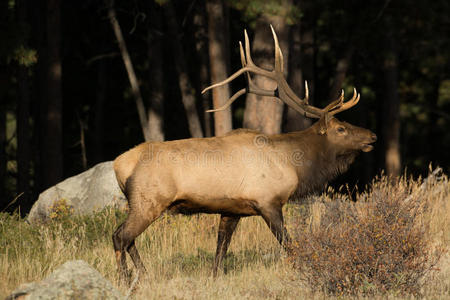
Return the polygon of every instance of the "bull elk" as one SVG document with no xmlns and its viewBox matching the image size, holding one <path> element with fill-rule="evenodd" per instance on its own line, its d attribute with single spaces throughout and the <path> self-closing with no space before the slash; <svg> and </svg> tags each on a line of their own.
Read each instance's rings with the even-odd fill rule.
<svg viewBox="0 0 450 300">
<path fill-rule="evenodd" d="M 248 35 L 245 31 L 245 52 L 240 42 L 240 54 L 243 67 L 227 79 L 206 88 L 203 92 L 228 83 L 244 73 L 248 83 L 247 88 L 240 90 L 227 101 L 224 106 L 212 111 L 223 110 L 244 93 L 275 97 L 305 116 L 319 120 L 309 128 L 302 131 L 267 136 L 254 130 L 238 129 L 222 137 L 196 138 L 163 142 L 148 142 L 141 144 L 117 157 L 114 162 L 114 170 L 120 187 L 128 199 L 129 213 L 125 222 L 119 226 L 113 235 L 113 242 L 119 271 L 122 276 L 127 273 L 125 249 L 139 272 L 146 272 L 135 244 L 135 239 L 156 219 L 165 211 L 187 214 L 200 213 L 220 214 L 217 248 L 213 269 L 215 277 L 229 245 L 231 237 L 241 217 L 262 216 L 279 243 L 289 250 L 290 240 L 283 223 L 282 207 L 292 196 L 303 197 L 315 191 L 323 189 L 327 182 L 346 170 L 360 151 L 367 152 L 372 151 L 376 135 L 370 131 L 336 119 L 334 115 L 355 106 L 361 97 L 354 88 L 351 100 L 344 101 L 344 92 L 334 101 L 322 109 L 312 106 L 308 102 L 308 88 L 305 84 L 305 99 L 300 99 L 290 88 L 283 75 L 283 56 L 275 33 L 272 27 L 275 49 L 275 70 L 270 71 L 257 67 L 251 59 Z M 270 78 L 278 84 L 275 90 L 261 89 L 252 82 L 250 73 Z"/>
</svg>

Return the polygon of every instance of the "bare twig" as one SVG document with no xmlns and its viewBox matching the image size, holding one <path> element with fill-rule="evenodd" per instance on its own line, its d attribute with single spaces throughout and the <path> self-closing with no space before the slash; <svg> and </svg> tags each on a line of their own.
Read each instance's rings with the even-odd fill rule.
<svg viewBox="0 0 450 300">
<path fill-rule="evenodd" d="M 77 112 L 77 116 L 80 128 L 80 143 L 82 160 L 83 170 L 86 170 L 87 168 L 87 157 L 86 152 L 85 135 L 84 131 L 86 126 L 85 127 L 85 123 L 81 118 L 80 116 Z"/>
<path fill-rule="evenodd" d="M 112 58 L 117 56 L 120 54 L 117 52 L 112 52 L 110 53 L 106 53 L 97 55 L 91 58 L 86 61 L 86 65 L 88 66 L 97 61 L 106 58 Z"/>
<path fill-rule="evenodd" d="M 14 198 L 5 208 L 3 208 L 2 212 L 3 212 L 9 207 L 17 201 L 19 197 L 20 198 L 24 193 L 25 192 L 22 192 Z"/>
</svg>

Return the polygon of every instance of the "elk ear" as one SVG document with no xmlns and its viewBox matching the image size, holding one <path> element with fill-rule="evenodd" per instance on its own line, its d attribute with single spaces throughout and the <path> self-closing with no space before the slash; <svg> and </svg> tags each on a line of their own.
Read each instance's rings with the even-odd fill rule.
<svg viewBox="0 0 450 300">
<path fill-rule="evenodd" d="M 319 120 L 319 134 L 321 135 L 325 135 L 327 132 L 329 121 L 331 118 L 328 114 L 324 114 Z"/>
</svg>

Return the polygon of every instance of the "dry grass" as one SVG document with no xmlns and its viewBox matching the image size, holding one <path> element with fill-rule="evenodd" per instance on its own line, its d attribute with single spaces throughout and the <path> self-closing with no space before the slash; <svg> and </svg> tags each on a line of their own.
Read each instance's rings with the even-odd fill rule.
<svg viewBox="0 0 450 300">
<path fill-rule="evenodd" d="M 233 238 L 225 264 L 226 274 L 221 275 L 215 281 L 211 277 L 211 268 L 214 255 L 219 216 L 208 215 L 190 216 L 163 216 L 153 224 L 138 238 L 137 246 L 149 271 L 132 298 L 139 299 L 293 299 L 306 298 L 325 298 L 326 294 L 322 292 L 313 292 L 302 282 L 265 224 L 260 217 L 246 218 L 242 220 Z M 4 298 L 21 283 L 40 280 L 47 276 L 58 266 L 70 259 L 83 259 L 95 268 L 121 290 L 123 294 L 127 294 L 127 286 L 118 286 L 115 260 L 112 248 L 111 235 L 115 228 L 126 218 L 123 213 L 108 210 L 91 217 L 64 217 L 44 226 L 30 226 L 16 216 L 0 214 L 0 278 L 0 298 Z M 432 181 L 424 189 L 420 189 L 420 182 L 409 182 L 413 192 L 417 191 L 428 208 L 420 217 L 429 224 L 428 232 L 435 243 L 450 247 L 450 183 L 446 177 L 440 182 Z M 292 233 L 319 225 L 324 212 L 321 202 L 313 202 L 309 204 L 286 206 L 285 213 L 288 230 Z M 435 274 L 431 281 L 422 291 L 422 298 L 450 298 L 450 260 L 447 255 L 438 265 L 440 272 Z M 330 199 L 343 198 L 338 193 L 326 195 Z M 375 293 L 376 297 L 384 298 L 385 295 Z M 408 183 L 402 180 L 397 187 Z M 389 295 L 394 298 L 401 297 L 393 294 Z"/>
<path fill-rule="evenodd" d="M 139 299 L 182 298 L 180 295 L 185 293 L 188 298 L 197 294 L 206 299 L 220 295 L 239 298 L 246 294 L 248 298 L 261 298 L 264 293 L 283 294 L 286 290 L 279 275 L 283 274 L 287 268 L 280 256 L 284 254 L 261 218 L 245 218 L 239 226 L 231 243 L 229 254 L 225 260 L 225 268 L 228 272 L 216 281 L 223 286 L 219 289 L 211 278 L 211 267 L 214 256 L 218 221 L 218 216 L 208 215 L 190 216 L 192 217 L 164 215 L 151 226 L 138 238 L 137 246 L 149 271 L 134 298 Z M 65 218 L 40 227 L 31 226 L 16 217 L 4 214 L 0 216 L 0 277 L 5 279 L 0 282 L 0 299 L 4 298 L 21 283 L 40 280 L 50 274 L 54 269 L 68 260 L 81 259 L 86 261 L 117 286 L 126 295 L 127 287 L 119 286 L 111 238 L 112 233 L 125 217 L 123 213 L 112 211 L 105 211 L 90 218 Z M 250 278 L 256 278 L 252 289 L 248 290 Z M 270 285 L 271 278 L 275 276 L 275 285 Z"/>
</svg>

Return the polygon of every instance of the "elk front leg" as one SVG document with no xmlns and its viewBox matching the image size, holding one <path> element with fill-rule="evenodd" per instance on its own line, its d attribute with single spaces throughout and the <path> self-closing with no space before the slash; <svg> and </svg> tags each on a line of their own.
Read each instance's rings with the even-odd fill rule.
<svg viewBox="0 0 450 300">
<path fill-rule="evenodd" d="M 236 216 L 227 216 L 221 215 L 218 234 L 217 248 L 216 253 L 215 260 L 213 268 L 213 277 L 217 276 L 218 269 L 221 264 L 226 253 L 233 234 L 240 219 L 240 217 Z"/>
<path fill-rule="evenodd" d="M 289 235 L 284 225 L 284 221 L 282 213 L 282 207 L 271 207 L 266 209 L 261 209 L 261 215 L 268 226 L 276 238 L 279 242 L 284 248 L 288 254 L 291 254 L 291 240 Z"/>
</svg>

